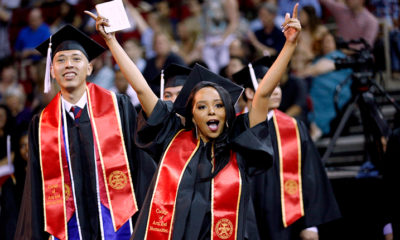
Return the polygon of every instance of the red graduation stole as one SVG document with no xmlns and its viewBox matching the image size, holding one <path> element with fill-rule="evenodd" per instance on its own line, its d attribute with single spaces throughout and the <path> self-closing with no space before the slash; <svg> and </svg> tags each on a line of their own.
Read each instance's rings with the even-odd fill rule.
<svg viewBox="0 0 400 240">
<path fill-rule="evenodd" d="M 278 110 L 274 110 L 273 118 L 277 137 L 277 142 L 279 153 L 280 179 L 282 215 L 284 227 L 287 227 L 304 215 L 302 192 L 301 173 L 301 143 L 297 123 L 295 119 L 285 114 Z"/>
<path fill-rule="evenodd" d="M 88 108 L 93 132 L 96 155 L 99 159 L 101 163 L 101 172 L 99 172 L 99 178 L 104 178 L 98 181 L 106 183 L 104 187 L 106 189 L 107 205 L 110 209 L 114 230 L 117 230 L 136 213 L 138 209 L 131 179 L 129 165 L 125 148 L 121 125 L 119 115 L 119 111 L 115 94 L 109 91 L 99 87 L 94 84 L 88 83 L 87 86 Z M 63 137 L 62 124 L 61 93 L 59 92 L 49 104 L 41 113 L 39 124 L 39 152 L 42 180 L 45 231 L 60 239 L 68 239 L 67 230 L 67 223 L 75 211 L 70 178 Z"/>
<path fill-rule="evenodd" d="M 180 130 L 175 136 L 167 148 L 161 163 L 151 201 L 145 239 L 158 240 L 172 239 L 174 213 L 176 200 L 181 179 L 186 168 L 199 146 L 200 141 L 193 138 L 193 132 Z M 237 163 L 236 154 L 232 153 L 229 163 L 218 174 L 212 181 L 212 224 L 211 239 L 237 239 L 237 230 L 239 206 L 241 193 L 241 177 Z"/>
</svg>

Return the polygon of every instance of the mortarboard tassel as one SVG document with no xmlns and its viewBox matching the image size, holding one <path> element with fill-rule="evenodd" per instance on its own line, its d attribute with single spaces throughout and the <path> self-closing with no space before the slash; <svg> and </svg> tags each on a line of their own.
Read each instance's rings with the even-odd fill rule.
<svg viewBox="0 0 400 240">
<path fill-rule="evenodd" d="M 258 82 L 256 77 L 255 74 L 253 67 L 251 63 L 248 64 L 249 69 L 252 82 L 255 92 L 256 91 L 258 87 Z"/>
<path fill-rule="evenodd" d="M 161 72 L 160 83 L 160 99 L 163 100 L 164 88 L 164 81 L 165 83 L 164 76 L 164 71 L 162 68 Z"/>
<path fill-rule="evenodd" d="M 51 39 L 51 35 L 50 37 L 48 51 L 47 50 L 46 67 L 44 83 L 44 93 L 48 93 L 51 89 L 51 81 L 50 74 L 51 60 L 52 50 L 51 45 L 52 47 Z"/>
</svg>

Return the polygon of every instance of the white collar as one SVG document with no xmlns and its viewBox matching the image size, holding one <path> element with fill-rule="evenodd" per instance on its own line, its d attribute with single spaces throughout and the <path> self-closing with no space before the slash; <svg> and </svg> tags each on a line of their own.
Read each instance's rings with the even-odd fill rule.
<svg viewBox="0 0 400 240">
<path fill-rule="evenodd" d="M 73 104 L 69 102 L 61 95 L 62 105 L 63 103 L 64 108 L 71 117 L 74 118 L 74 116 L 72 112 L 70 111 L 71 109 L 71 107 L 76 106 L 80 107 L 82 109 L 84 108 L 87 102 L 87 95 L 86 90 L 83 95 L 81 97 L 76 104 Z"/>
<path fill-rule="evenodd" d="M 273 116 L 273 110 L 271 110 L 269 111 L 267 117 L 268 115 L 268 122 Z"/>
</svg>

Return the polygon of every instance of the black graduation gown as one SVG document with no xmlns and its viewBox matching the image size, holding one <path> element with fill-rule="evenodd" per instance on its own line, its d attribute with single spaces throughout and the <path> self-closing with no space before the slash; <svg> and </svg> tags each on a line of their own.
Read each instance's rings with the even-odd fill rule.
<svg viewBox="0 0 400 240">
<path fill-rule="evenodd" d="M 279 152 L 277 146 L 277 139 L 274 122 L 270 119 L 269 124 L 269 129 L 274 150 L 274 166 L 265 172 L 254 177 L 252 184 L 252 193 L 260 236 L 263 239 L 279 240 L 298 239 L 301 231 L 306 228 L 322 224 L 340 217 L 340 212 L 328 178 L 319 155 L 309 135 L 306 127 L 301 121 L 297 121 L 301 140 L 301 148 L 302 158 L 301 163 L 302 185 L 304 208 L 304 216 L 288 227 L 284 228 L 282 220 L 279 169 Z"/>
<path fill-rule="evenodd" d="M 75 191 L 83 239 L 100 239 L 100 230 L 98 214 L 95 173 L 93 138 L 91 126 L 87 111 L 87 104 L 82 111 L 79 126 L 74 125 L 72 118 L 66 113 L 69 138 L 72 173 L 74 177 L 75 185 Z M 38 131 L 39 115 L 35 115 L 30 125 L 29 132 L 29 151 L 30 161 L 23 202 L 19 219 L 17 230 L 16 239 L 47 239 L 48 235 L 44 230 L 42 191 L 42 184 L 39 157 L 38 136 Z M 135 146 L 134 141 L 134 136 L 137 115 L 127 96 L 123 95 L 117 94 L 117 99 L 120 115 L 121 124 L 136 197 L 139 209 L 143 203 L 148 186 L 155 171 L 156 165 L 149 155 Z M 138 214 L 135 214 L 133 218 L 134 222 Z"/>
<path fill-rule="evenodd" d="M 185 170 L 180 184 L 178 190 L 173 228 L 172 239 L 210 239 L 211 219 L 211 181 L 198 181 L 202 178 L 208 177 L 211 173 L 212 166 L 210 160 L 210 143 L 205 144 L 201 141 L 200 146 Z M 272 165 L 272 147 L 270 143 L 268 132 L 267 121 L 263 122 L 252 128 L 248 128 L 248 115 L 238 117 L 233 127 L 234 133 L 231 140 L 233 149 L 237 154 L 237 159 L 242 178 L 242 190 L 239 211 L 237 235 L 238 239 L 249 239 L 248 236 L 252 233 L 247 226 L 247 221 L 249 217 L 247 213 L 252 209 L 249 205 L 250 191 L 249 180 L 249 176 L 254 174 L 258 171 L 264 171 Z M 160 159 L 161 155 L 177 132 L 183 127 L 180 119 L 172 110 L 172 106 L 171 102 L 164 102 L 159 100 L 151 116 L 146 120 L 142 112 L 138 119 L 138 130 L 136 138 L 137 144 L 151 152 L 154 159 Z M 144 239 L 151 200 L 157 174 L 155 174 L 137 222 L 131 239 Z M 254 225 L 254 217 L 252 220 Z"/>
</svg>

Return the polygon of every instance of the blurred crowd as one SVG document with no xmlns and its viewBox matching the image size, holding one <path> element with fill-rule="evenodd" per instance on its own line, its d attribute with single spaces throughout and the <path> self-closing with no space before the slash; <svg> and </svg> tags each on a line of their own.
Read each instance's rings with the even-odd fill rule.
<svg viewBox="0 0 400 240">
<path fill-rule="evenodd" d="M 303 29 L 298 47 L 287 72 L 281 82 L 282 94 L 282 102 L 280 109 L 288 114 L 306 122 L 314 141 L 332 134 L 332 124 L 338 115 L 334 105 L 334 97 L 336 86 L 343 84 L 338 103 L 339 109 L 344 107 L 352 95 L 350 75 L 353 69 L 336 69 L 334 59 L 347 57 L 352 51 L 342 48 L 340 43 L 361 39 L 365 40 L 365 44 L 353 44 L 351 48 L 358 49 L 369 47 L 377 64 L 373 64 L 377 71 L 385 69 L 386 64 L 390 64 L 393 76 L 400 76 L 400 25 L 398 0 L 230 0 L 179 0 L 171 1 L 150 0 L 146 1 L 132 0 L 123 0 L 131 27 L 117 33 L 117 37 L 130 57 L 142 72 L 147 81 L 151 82 L 168 64 L 175 63 L 191 67 L 198 63 L 217 73 L 228 78 L 251 62 L 264 56 L 276 56 L 283 47 L 285 39 L 280 27 L 287 12 L 290 12 L 296 2 L 300 2 L 299 18 Z M 40 112 L 58 91 L 55 81 L 51 92 L 44 94 L 43 87 L 46 61 L 34 48 L 66 24 L 72 24 L 102 44 L 102 38 L 96 35 L 95 22 L 82 12 L 86 9 L 95 12 L 95 5 L 105 1 L 95 0 L 70 0 L 66 1 L 48 0 L 0 0 L 0 167 L 8 165 L 7 145 L 12 154 L 15 170 L 15 181 L 23 185 L 27 156 L 27 138 L 26 133 L 32 116 Z M 139 102 L 133 89 L 129 86 L 108 51 L 107 52 L 93 61 L 94 71 L 88 80 L 105 88 L 130 96 L 132 104 L 139 109 Z M 384 42 L 389 42 L 390 50 L 390 62 L 385 62 L 384 51 Z M 22 194 L 22 187 L 18 187 L 16 196 L 20 198 Z M 384 34 L 385 29 L 389 29 L 388 34 Z M 16 199 L 16 207 L 20 200 Z M 14 223 L 10 222 L 1 226 Z"/>
</svg>

